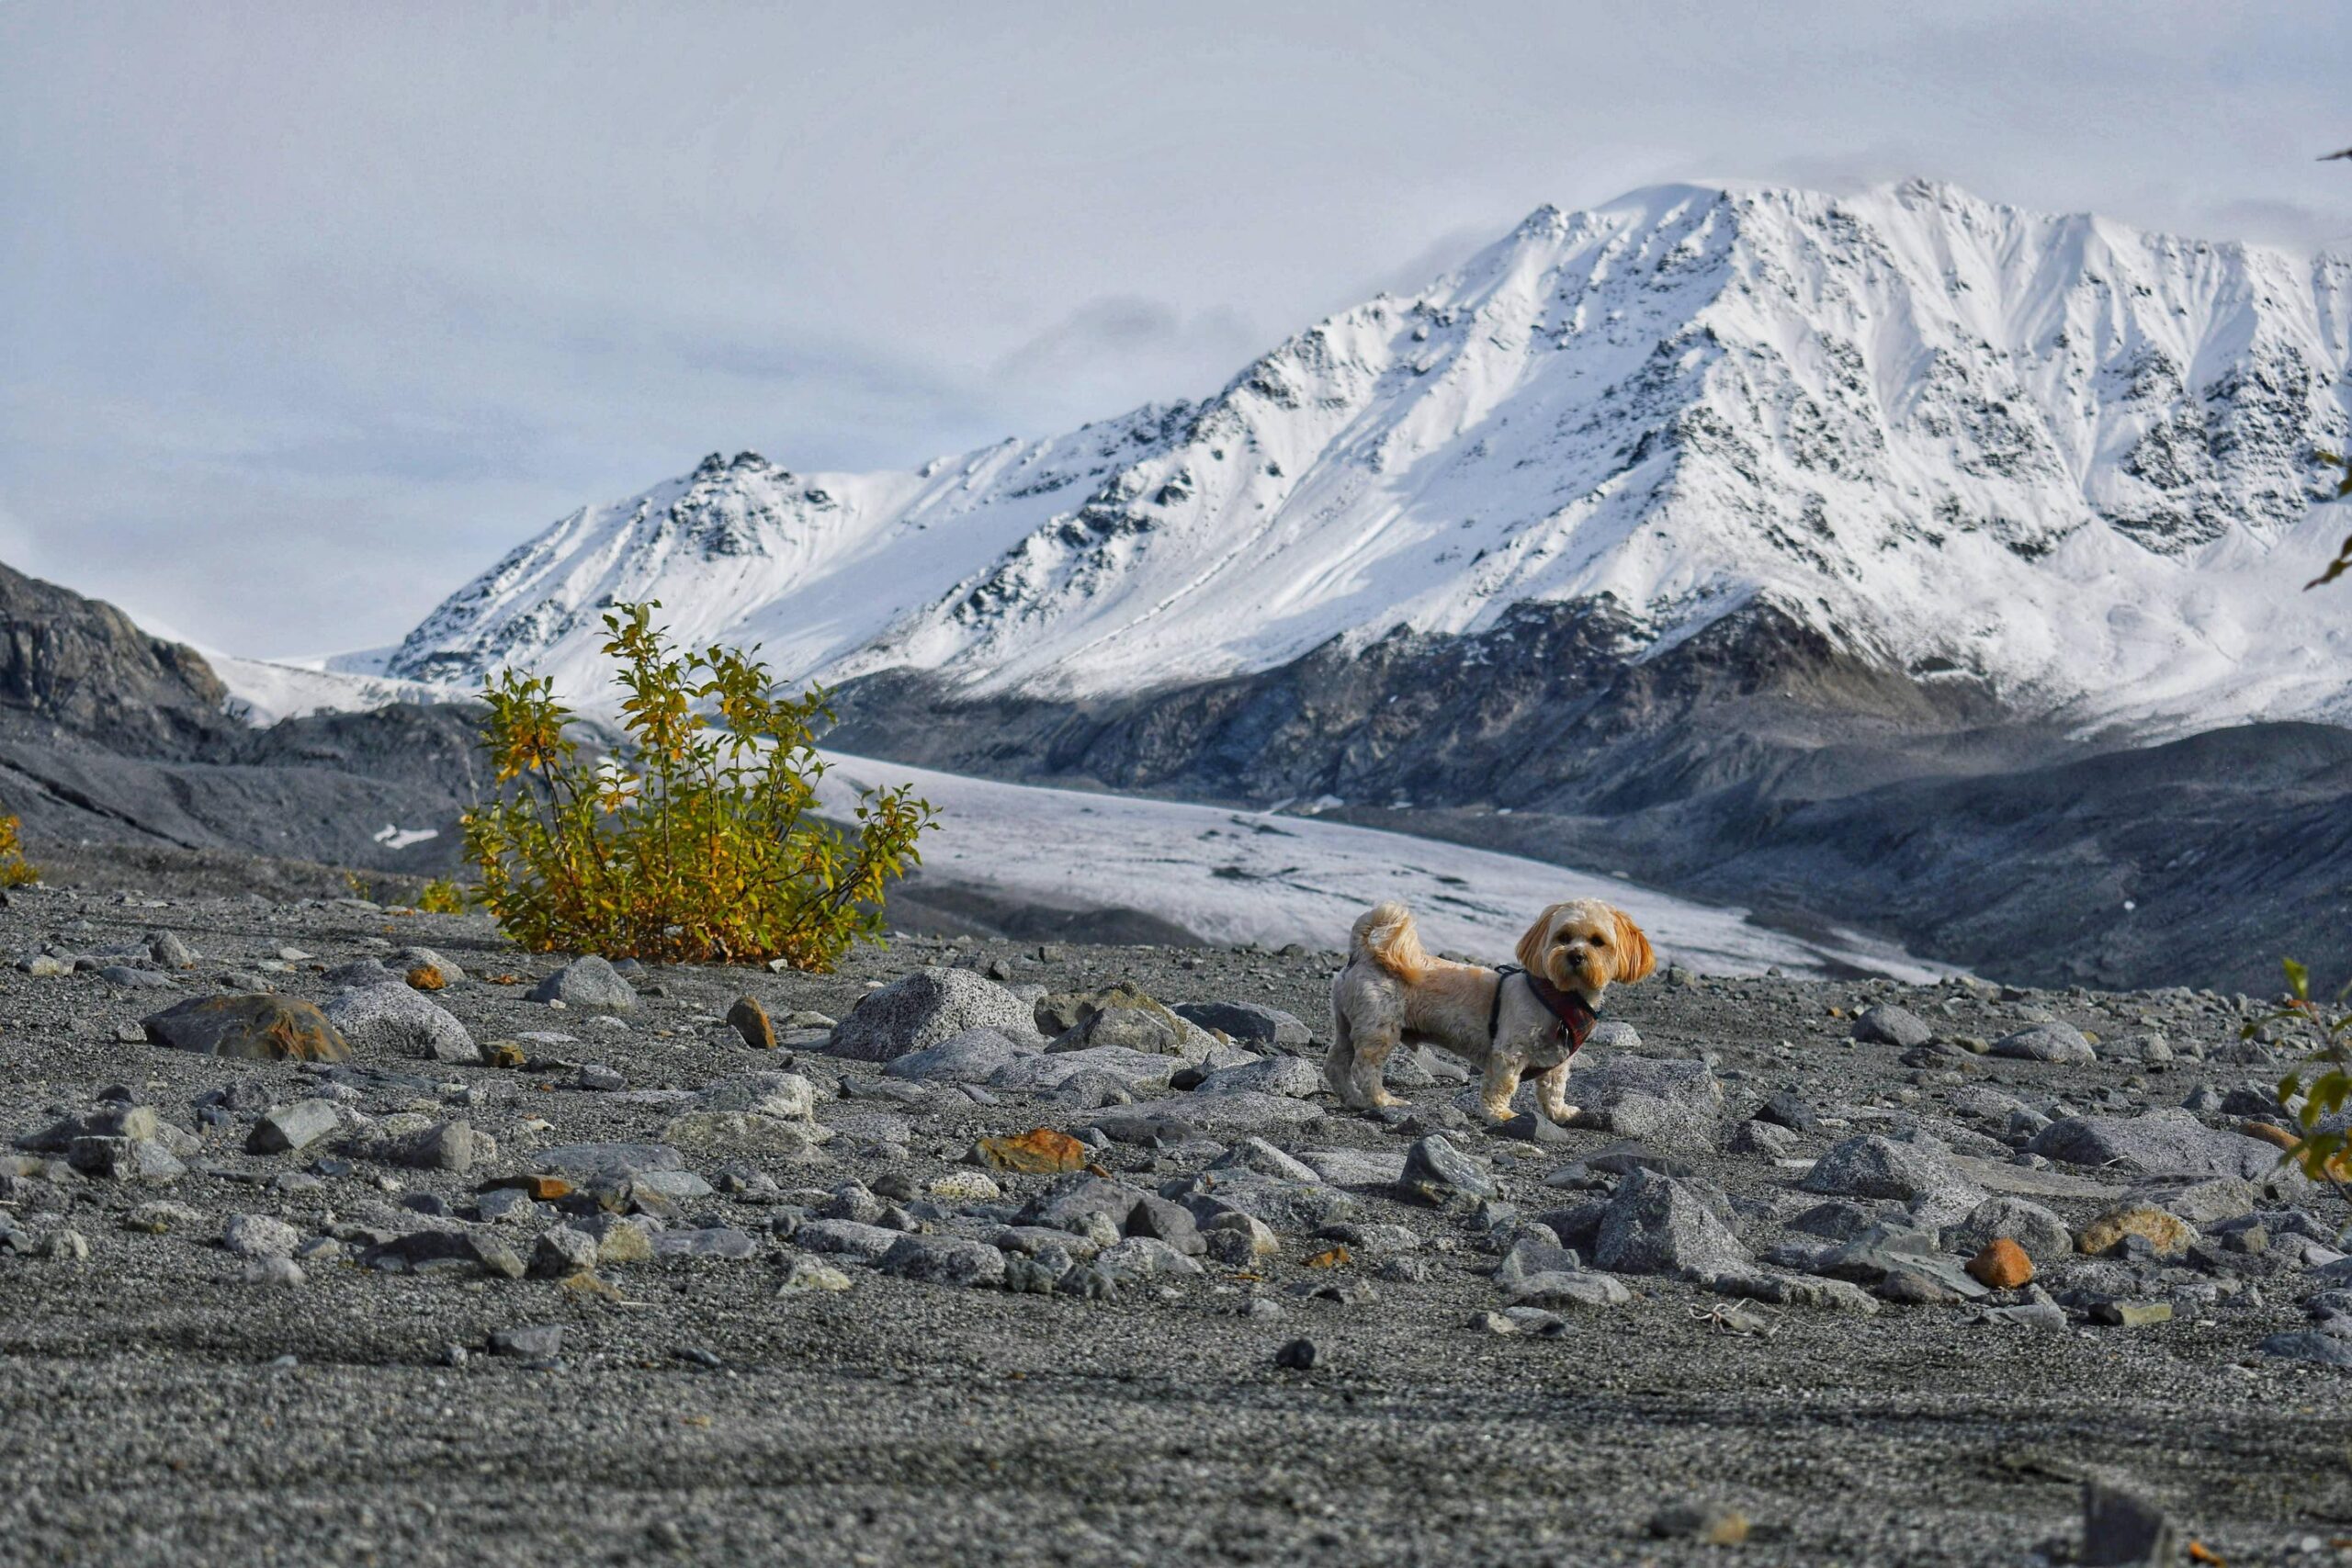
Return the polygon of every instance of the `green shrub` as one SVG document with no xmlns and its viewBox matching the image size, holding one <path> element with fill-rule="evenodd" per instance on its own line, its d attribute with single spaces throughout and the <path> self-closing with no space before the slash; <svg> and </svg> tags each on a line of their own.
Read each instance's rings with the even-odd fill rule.
<svg viewBox="0 0 2352 1568">
<path fill-rule="evenodd" d="M 718 646 L 679 654 L 650 623 L 651 604 L 621 604 L 605 617 L 606 655 L 619 662 L 627 739 L 615 755 L 593 765 L 580 756 L 571 712 L 553 699 L 551 681 L 505 671 L 485 691 L 491 712 L 483 732 L 501 793 L 465 816 L 465 850 L 481 876 L 478 899 L 524 947 L 665 962 L 785 962 L 806 970 L 828 970 L 855 940 L 880 938 L 885 886 L 920 862 L 916 840 L 933 825 L 933 809 L 905 787 L 862 793 L 849 835 L 815 816 L 816 788 L 825 765 L 813 748 L 818 726 L 833 718 L 821 690 L 779 696 L 764 666 L 744 652 Z"/>
<path fill-rule="evenodd" d="M 451 877 L 438 877 L 428 881 L 418 893 L 416 908 L 425 913 L 450 915 L 463 914 L 466 905 L 465 890 Z"/>
<path fill-rule="evenodd" d="M 2352 1141 L 2344 1131 L 2320 1131 L 2320 1122 L 2342 1111 L 2352 1097 L 2352 1010 L 2346 1004 L 2352 996 L 2352 983 L 2337 992 L 2331 1005 L 2314 1001 L 2310 995 L 2308 973 L 2302 964 L 2290 958 L 2282 962 L 2289 984 L 2288 998 L 2281 1008 L 2244 1027 L 2247 1037 L 2267 1027 L 2283 1029 L 2288 1045 L 2301 1050 L 2301 1059 L 2279 1080 L 2277 1095 L 2301 1125 L 2301 1139 L 2283 1157 L 2315 1180 L 2327 1182 L 2352 1201 L 2344 1183 L 2352 1173 L 2346 1153 Z"/>
</svg>

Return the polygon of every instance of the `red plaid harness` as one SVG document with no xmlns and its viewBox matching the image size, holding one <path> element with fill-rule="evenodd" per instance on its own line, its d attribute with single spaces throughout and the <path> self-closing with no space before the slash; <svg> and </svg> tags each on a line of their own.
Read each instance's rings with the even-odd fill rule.
<svg viewBox="0 0 2352 1568">
<path fill-rule="evenodd" d="M 1572 1058 L 1586 1043 L 1598 1021 L 1596 1012 L 1578 992 L 1562 990 L 1539 975 L 1512 964 L 1500 965 L 1498 984 L 1490 1004 L 1488 1030 L 1490 1046 L 1498 1034 L 1503 986 L 1512 975 L 1520 976 L 1553 1019 L 1547 1033 L 1554 1047 L 1565 1047 L 1562 1059 Z"/>
</svg>

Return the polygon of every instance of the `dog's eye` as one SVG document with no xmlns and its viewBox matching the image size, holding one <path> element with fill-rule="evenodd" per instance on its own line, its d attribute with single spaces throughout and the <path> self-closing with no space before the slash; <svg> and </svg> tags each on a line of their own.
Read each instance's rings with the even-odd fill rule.
<svg viewBox="0 0 2352 1568">
<path fill-rule="evenodd" d="M 1596 947 L 1604 947 L 1608 944 L 1605 936 L 1596 935 L 1591 938 L 1591 944 Z"/>
</svg>

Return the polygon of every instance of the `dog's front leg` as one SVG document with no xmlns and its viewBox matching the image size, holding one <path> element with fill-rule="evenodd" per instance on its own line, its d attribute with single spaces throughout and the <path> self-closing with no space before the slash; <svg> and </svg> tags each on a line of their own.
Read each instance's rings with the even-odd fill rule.
<svg viewBox="0 0 2352 1568">
<path fill-rule="evenodd" d="M 1481 1096 L 1484 1112 L 1490 1122 L 1499 1122 L 1509 1120 L 1513 1113 L 1510 1103 L 1518 1089 L 1526 1064 L 1522 1055 L 1498 1049 L 1489 1055 L 1483 1074 Z"/>
<path fill-rule="evenodd" d="M 1566 1125 L 1579 1112 L 1579 1108 L 1566 1103 L 1566 1091 L 1571 1069 L 1570 1060 L 1565 1060 L 1540 1075 L 1536 1081 L 1540 1105 L 1545 1118 L 1556 1125 Z"/>
</svg>

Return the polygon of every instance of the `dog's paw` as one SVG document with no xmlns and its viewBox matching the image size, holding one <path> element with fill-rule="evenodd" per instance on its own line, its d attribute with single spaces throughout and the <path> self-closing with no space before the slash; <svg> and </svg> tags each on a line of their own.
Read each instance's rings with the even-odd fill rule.
<svg viewBox="0 0 2352 1568">
<path fill-rule="evenodd" d="M 1548 1106 L 1544 1109 L 1547 1119 L 1556 1125 L 1565 1126 L 1570 1125 L 1581 1113 L 1581 1107 L 1563 1103 L 1555 1107 Z"/>
</svg>

